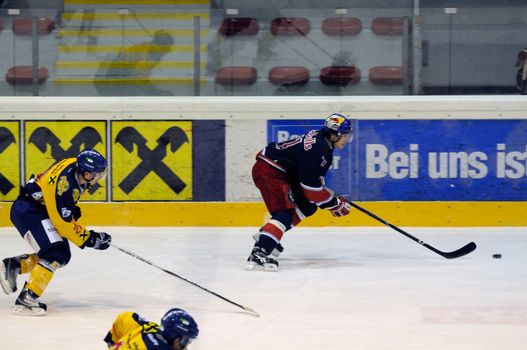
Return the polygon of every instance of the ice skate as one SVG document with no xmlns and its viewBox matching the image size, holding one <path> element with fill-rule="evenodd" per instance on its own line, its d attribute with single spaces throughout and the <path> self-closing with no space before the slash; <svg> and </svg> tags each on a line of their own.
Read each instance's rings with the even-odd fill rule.
<svg viewBox="0 0 527 350">
<path fill-rule="evenodd" d="M 0 284 L 5 293 L 8 294 L 14 293 L 17 289 L 17 277 L 20 272 L 20 264 L 19 260 L 15 257 L 9 258 L 4 259 L 0 265 Z"/>
<path fill-rule="evenodd" d="M 47 309 L 46 304 L 40 302 L 38 298 L 31 290 L 27 289 L 23 289 L 16 301 L 13 310 L 13 314 L 19 315 L 32 316 L 39 316 L 44 315 Z"/>
<path fill-rule="evenodd" d="M 252 270 L 273 271 L 278 271 L 278 265 L 279 267 L 278 261 L 268 256 L 264 249 L 258 247 L 254 247 L 251 254 L 247 260 L 247 263 L 245 267 L 246 270 Z"/>
<path fill-rule="evenodd" d="M 274 257 L 279 257 L 279 255 L 285 250 L 279 241 L 278 244 L 273 250 L 271 253 Z M 260 234 L 260 232 L 258 232 L 253 235 L 255 242 L 258 242 Z"/>
</svg>

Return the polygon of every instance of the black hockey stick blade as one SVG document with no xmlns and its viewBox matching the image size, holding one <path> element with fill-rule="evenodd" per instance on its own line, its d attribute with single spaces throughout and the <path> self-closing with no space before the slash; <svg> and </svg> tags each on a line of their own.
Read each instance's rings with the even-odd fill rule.
<svg viewBox="0 0 527 350">
<path fill-rule="evenodd" d="M 112 247 L 124 253 L 160 270 L 166 273 L 186 282 L 198 288 L 223 300 L 244 310 L 257 317 L 261 316 L 253 309 L 249 307 L 240 304 L 228 299 L 227 298 L 204 287 L 179 275 L 171 271 L 159 266 L 152 262 L 126 249 L 122 248 L 118 246 L 111 242 Z"/>
<path fill-rule="evenodd" d="M 443 256 L 444 258 L 451 259 L 458 258 L 468 254 L 475 250 L 477 247 L 475 243 L 471 242 L 464 246 L 454 251 L 450 252 L 444 252 L 439 250 L 407 232 L 400 228 L 392 224 L 373 213 L 366 209 L 356 204 L 357 203 L 350 202 L 351 206 L 357 209 L 378 221 L 382 223 L 416 242 L 439 255 Z"/>
<path fill-rule="evenodd" d="M 437 249 L 437 253 L 448 259 L 453 259 L 461 257 L 470 253 L 475 250 L 477 246 L 474 242 L 470 242 L 464 246 L 454 251 L 450 252 L 442 252 L 438 250 Z"/>
</svg>

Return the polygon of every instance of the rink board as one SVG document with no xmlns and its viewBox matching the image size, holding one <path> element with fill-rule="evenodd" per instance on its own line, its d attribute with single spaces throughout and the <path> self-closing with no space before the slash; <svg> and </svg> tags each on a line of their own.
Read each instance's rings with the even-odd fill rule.
<svg viewBox="0 0 527 350">
<path fill-rule="evenodd" d="M 355 138 L 334 167 L 337 172 L 328 175 L 328 185 L 390 222 L 402 226 L 527 226 L 526 210 L 527 196 L 527 127 L 526 100 L 519 96 L 453 96 L 447 97 L 401 96 L 361 97 L 259 97 L 255 98 L 205 97 L 199 99 L 182 97 L 158 98 L 0 98 L 0 216 L 0 226 L 9 226 L 9 203 L 16 198 L 18 185 L 34 171 L 38 171 L 59 158 L 74 155 L 91 141 L 108 156 L 111 163 L 110 172 L 101 189 L 104 199 L 82 198 L 83 220 L 86 225 L 185 226 L 260 226 L 267 212 L 249 174 L 255 155 L 274 133 L 272 126 L 297 120 L 297 124 L 275 132 L 299 133 L 298 124 L 318 123 L 332 111 L 347 114 L 356 122 Z M 345 218 L 335 219 L 326 210 L 301 223 L 306 226 L 373 226 L 382 225 L 357 210 Z"/>
</svg>

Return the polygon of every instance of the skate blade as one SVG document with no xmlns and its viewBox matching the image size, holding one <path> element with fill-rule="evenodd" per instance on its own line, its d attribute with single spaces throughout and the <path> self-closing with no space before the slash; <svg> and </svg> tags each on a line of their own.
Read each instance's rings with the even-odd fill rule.
<svg viewBox="0 0 527 350">
<path fill-rule="evenodd" d="M 41 316 L 45 314 L 46 312 L 47 311 L 42 308 L 31 308 L 21 305 L 15 305 L 12 311 L 13 315 L 28 316 Z"/>
<path fill-rule="evenodd" d="M 5 278 L 6 274 L 5 264 L 2 262 L 0 264 L 0 284 L 4 292 L 8 295 L 13 293 L 16 291 L 16 287 L 15 289 L 12 289 L 10 284 L 8 280 Z"/>
<path fill-rule="evenodd" d="M 279 267 L 273 264 L 268 264 L 260 265 L 253 262 L 247 262 L 246 267 L 245 265 L 245 270 L 252 271 L 260 271 L 277 272 Z"/>
</svg>

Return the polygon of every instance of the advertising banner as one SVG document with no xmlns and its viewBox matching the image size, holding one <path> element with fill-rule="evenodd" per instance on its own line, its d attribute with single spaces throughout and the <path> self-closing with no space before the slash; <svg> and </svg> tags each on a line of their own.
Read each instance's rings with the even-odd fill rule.
<svg viewBox="0 0 527 350">
<path fill-rule="evenodd" d="M 527 201 L 527 121 L 522 120 L 365 120 L 360 121 L 357 134 L 359 179 L 357 192 L 361 200 L 456 201 Z"/>
<path fill-rule="evenodd" d="M 19 137 L 19 133 L 20 123 L 17 121 L 11 121 L 9 122 L 0 122 L 0 201 L 12 201 L 18 196 L 20 180 L 20 161 L 19 146 L 20 142 Z"/>
<path fill-rule="evenodd" d="M 25 173 L 27 179 L 32 174 L 37 174 L 44 171 L 55 163 L 65 158 L 76 157 L 80 151 L 86 148 L 93 148 L 100 152 L 103 156 L 107 157 L 105 148 L 106 142 L 106 121 L 25 121 Z M 107 199 L 106 180 L 103 180 L 91 187 L 88 192 L 83 195 L 82 201 L 104 201 Z"/>
<path fill-rule="evenodd" d="M 65 158 L 74 157 L 82 150 L 89 147 L 98 150 L 110 161 L 109 177 L 92 187 L 83 197 L 84 201 L 225 201 L 225 120 L 167 121 L 146 120 L 142 121 L 36 121 L 20 121 L 0 122 L 0 160 L 4 166 L 0 167 L 0 201 L 11 201 L 17 198 L 19 184 L 26 181 L 31 175 L 43 172 L 56 162 Z M 24 130 L 23 154 L 19 139 L 22 126 Z M 25 171 L 25 179 L 21 179 L 20 169 Z M 107 186 L 112 183 L 111 199 Z M 106 140 L 108 133 L 111 140 Z"/>
<path fill-rule="evenodd" d="M 335 159 L 326 179 L 327 186 L 354 200 L 371 201 L 527 201 L 527 121 L 521 120 L 361 120 L 354 122 L 355 136 L 349 147 L 334 153 Z M 285 141 L 313 129 L 320 129 L 321 122 L 308 120 L 282 121 L 273 120 L 268 122 L 268 141 Z"/>
<path fill-rule="evenodd" d="M 134 200 L 143 201 L 166 200 L 192 200 L 193 196 L 192 167 L 192 121 L 113 121 L 112 126 L 112 141 L 113 201 L 127 201 Z"/>
<path fill-rule="evenodd" d="M 226 126 L 225 120 L 192 120 L 192 143 L 193 177 L 192 181 L 193 185 L 193 201 L 225 201 L 226 195 Z"/>
</svg>

